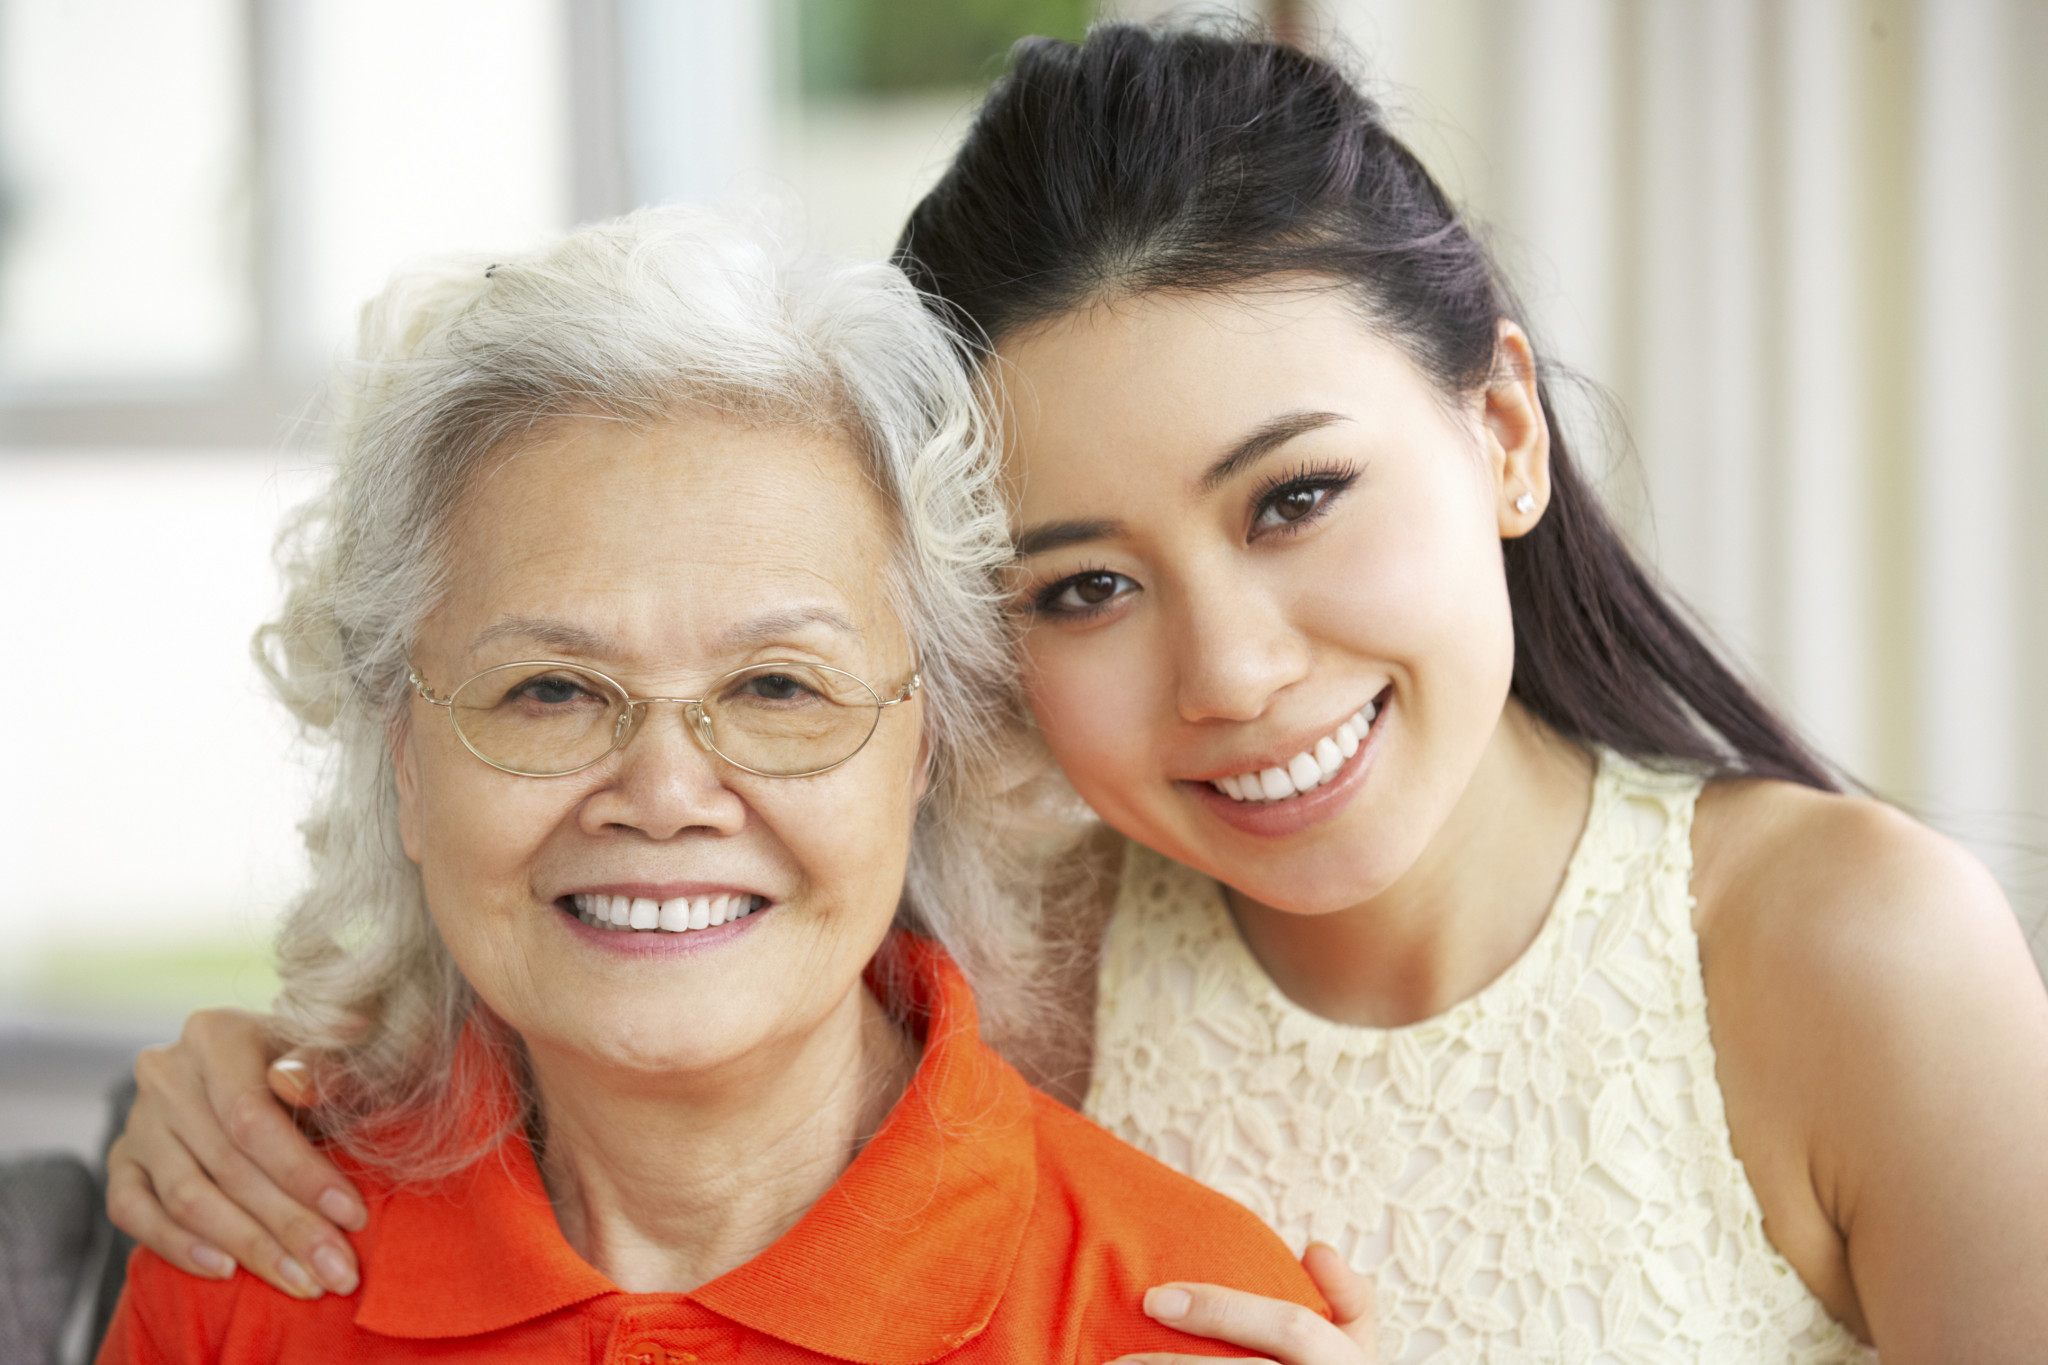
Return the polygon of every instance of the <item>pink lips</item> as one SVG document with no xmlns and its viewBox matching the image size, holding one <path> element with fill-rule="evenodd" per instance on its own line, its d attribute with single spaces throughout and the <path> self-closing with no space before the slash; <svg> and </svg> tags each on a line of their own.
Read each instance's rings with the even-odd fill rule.
<svg viewBox="0 0 2048 1365">
<path fill-rule="evenodd" d="M 1373 763 L 1392 699 L 1391 688 L 1381 696 L 1374 720 L 1357 751 L 1332 778 L 1305 794 L 1275 802 L 1238 802 L 1204 781 L 1184 781 L 1178 784 L 1189 792 L 1216 818 L 1241 833 L 1263 838 L 1283 838 L 1305 831 L 1336 817 L 1358 793 Z"/>
<path fill-rule="evenodd" d="M 718 926 L 684 932 L 638 931 L 599 928 L 586 924 L 566 911 L 559 912 L 557 918 L 567 931 L 594 948 L 628 957 L 661 957 L 688 956 L 719 950 L 751 932 L 777 908 L 774 902 L 747 916 Z"/>
</svg>

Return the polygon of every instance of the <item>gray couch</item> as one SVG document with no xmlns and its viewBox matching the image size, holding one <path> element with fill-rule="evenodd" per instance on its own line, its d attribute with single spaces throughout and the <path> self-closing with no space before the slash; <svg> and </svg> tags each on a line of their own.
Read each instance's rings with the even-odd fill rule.
<svg viewBox="0 0 2048 1365">
<path fill-rule="evenodd" d="M 104 1213 L 103 1174 L 70 1153 L 38 1153 L 0 1161 L 0 1361 L 10 1365 L 70 1365 L 93 1358 L 119 1295 L 132 1242 L 112 1228 Z M 110 1101 L 110 1134 L 119 1132 L 133 1098 L 132 1080 L 118 1088 Z"/>
</svg>

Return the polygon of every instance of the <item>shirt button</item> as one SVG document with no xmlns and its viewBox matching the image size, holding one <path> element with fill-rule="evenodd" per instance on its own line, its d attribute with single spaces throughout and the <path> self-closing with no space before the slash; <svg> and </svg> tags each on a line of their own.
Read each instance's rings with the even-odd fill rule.
<svg viewBox="0 0 2048 1365">
<path fill-rule="evenodd" d="M 694 1353 L 668 1348 L 651 1339 L 640 1339 L 624 1347 L 618 1357 L 618 1365 L 682 1365 L 699 1359 Z"/>
</svg>

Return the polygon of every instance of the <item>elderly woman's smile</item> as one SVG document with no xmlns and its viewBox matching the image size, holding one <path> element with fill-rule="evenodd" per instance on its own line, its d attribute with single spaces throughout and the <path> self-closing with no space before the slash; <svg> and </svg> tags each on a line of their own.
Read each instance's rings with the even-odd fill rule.
<svg viewBox="0 0 2048 1365">
<path fill-rule="evenodd" d="M 842 437 L 694 412 L 649 428 L 592 419 L 570 421 L 486 464 L 465 492 L 446 537 L 446 594 L 418 632 L 412 665 L 430 693 L 443 697 L 487 669 L 514 684 L 467 688 L 451 713 L 416 697 L 395 743 L 405 850 L 420 867 L 433 920 L 476 994 L 525 1040 L 543 1090 L 556 1061 L 689 1072 L 752 1054 L 779 1038 L 811 1041 L 827 1016 L 859 1014 L 861 970 L 885 935 L 898 901 L 921 779 L 918 699 L 876 710 L 810 696 L 804 679 L 862 680 L 886 701 L 914 674 L 912 650 L 883 593 L 893 528 Z M 742 723 L 761 718 L 790 730 L 796 767 L 829 769 L 796 778 L 750 773 L 700 740 L 682 703 L 662 700 L 633 708 L 624 742 L 605 753 L 621 709 L 588 694 L 613 679 L 634 697 L 697 699 L 736 671 L 767 663 L 787 666 L 722 684 L 710 741 L 745 763 L 760 749 Z M 575 703 L 597 711 L 596 761 L 572 749 L 556 767 L 589 764 L 560 776 L 531 777 L 500 769 L 513 728 L 490 729 L 474 692 L 531 733 Z M 619 902 L 643 902 L 639 933 L 582 923 Z M 662 931 L 659 916 L 686 927 L 695 900 L 724 911 L 724 925 Z M 805 707 L 858 714 L 834 733 L 807 726 Z M 527 661 L 569 666 L 551 670 L 501 668 Z"/>
</svg>

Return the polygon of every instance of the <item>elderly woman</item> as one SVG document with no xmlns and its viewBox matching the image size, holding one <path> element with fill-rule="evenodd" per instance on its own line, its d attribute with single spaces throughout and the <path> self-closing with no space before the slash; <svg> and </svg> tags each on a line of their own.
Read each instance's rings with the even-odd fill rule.
<svg viewBox="0 0 2048 1365">
<path fill-rule="evenodd" d="M 792 265 L 743 229 L 672 210 L 589 228 L 534 258 L 400 279 L 367 313 L 360 359 L 343 388 L 340 465 L 330 493 L 298 529 L 289 600 L 263 651 L 278 692 L 335 753 L 311 836 L 316 878 L 280 937 L 281 1010 L 297 1038 L 341 1060 L 322 1081 L 324 1131 L 370 1196 L 362 1293 L 301 1302 L 246 1276 L 202 1282 L 138 1254 L 103 1361 L 412 1359 L 472 1353 L 558 1360 L 1102 1360 L 1125 1351 L 1205 1349 L 1144 1316 L 1140 1296 L 1164 1280 L 1218 1281 L 1318 1305 L 1303 1269 L 1249 1213 L 1129 1149 L 1031 1089 L 979 1039 L 970 976 L 1011 1026 L 1030 1015 L 1031 943 L 975 833 L 1002 750 L 1004 652 L 986 596 L 1005 543 L 974 405 L 938 327 L 890 268 Z"/>
</svg>

